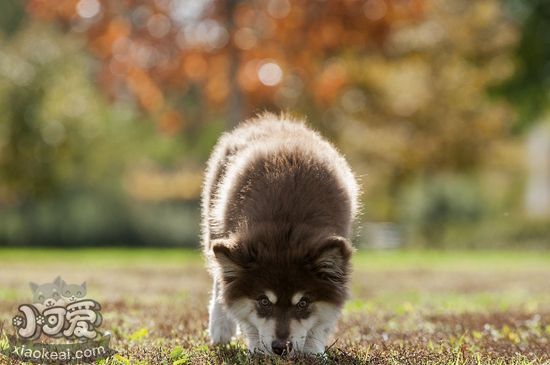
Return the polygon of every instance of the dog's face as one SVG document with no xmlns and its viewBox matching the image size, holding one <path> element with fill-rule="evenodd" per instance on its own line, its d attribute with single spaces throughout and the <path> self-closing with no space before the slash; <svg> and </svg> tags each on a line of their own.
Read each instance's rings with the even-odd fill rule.
<svg viewBox="0 0 550 365">
<path fill-rule="evenodd" d="M 305 244 L 302 249 L 282 253 L 272 249 L 278 246 L 266 244 L 255 245 L 244 242 L 233 244 L 224 241 L 215 243 L 213 249 L 216 259 L 220 266 L 224 300 L 228 310 L 237 321 L 247 339 L 250 350 L 279 355 L 301 352 L 318 352 L 323 350 L 327 333 L 331 332 L 340 313 L 340 309 L 346 298 L 346 288 L 351 247 L 346 240 L 340 237 L 327 237 L 313 245 Z"/>
<path fill-rule="evenodd" d="M 290 300 L 285 295 L 277 296 L 272 290 L 266 290 L 264 294 L 259 294 L 256 298 L 245 296 L 229 304 L 229 311 L 235 316 L 247 339 L 249 348 L 252 352 L 257 351 L 263 353 L 282 355 L 298 352 L 317 352 L 319 348 L 324 349 L 326 333 L 331 332 L 340 312 L 340 306 L 334 303 L 312 299 L 316 297 L 297 291 Z M 318 331 L 326 332 L 315 333 L 315 327 L 322 326 Z"/>
</svg>

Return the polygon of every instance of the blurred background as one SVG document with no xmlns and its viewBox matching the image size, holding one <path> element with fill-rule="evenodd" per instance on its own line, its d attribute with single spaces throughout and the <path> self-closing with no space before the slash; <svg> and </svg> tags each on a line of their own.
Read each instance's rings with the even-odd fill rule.
<svg viewBox="0 0 550 365">
<path fill-rule="evenodd" d="M 286 112 L 306 119 L 339 147 L 361 179 L 363 209 L 357 241 L 359 247 L 392 248 L 550 248 L 550 2 L 542 0 L 507 1 L 491 0 L 240 0 L 1 0 L 0 5 L 0 246 L 176 246 L 199 247 L 199 196 L 204 165 L 220 133 L 261 111 Z"/>
</svg>

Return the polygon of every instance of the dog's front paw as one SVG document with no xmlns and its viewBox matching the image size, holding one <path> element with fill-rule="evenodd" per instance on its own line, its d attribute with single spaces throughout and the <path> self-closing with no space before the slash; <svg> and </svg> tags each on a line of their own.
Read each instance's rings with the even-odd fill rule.
<svg viewBox="0 0 550 365">
<path fill-rule="evenodd" d="M 235 326 L 233 322 L 227 321 L 222 321 L 222 323 L 217 323 L 217 325 L 210 328 L 209 333 L 210 331 L 210 338 L 212 344 L 225 344 L 230 342 L 232 337 L 235 333 Z"/>
</svg>

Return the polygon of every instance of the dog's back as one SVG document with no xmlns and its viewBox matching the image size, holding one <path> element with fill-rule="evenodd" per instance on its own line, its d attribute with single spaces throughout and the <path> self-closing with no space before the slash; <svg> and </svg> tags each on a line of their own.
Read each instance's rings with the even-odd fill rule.
<svg viewBox="0 0 550 365">
<path fill-rule="evenodd" d="M 203 231 L 203 242 L 205 250 L 209 249 L 211 240 L 224 236 L 246 226 L 250 227 L 268 223 L 314 226 L 344 237 L 349 237 L 353 219 L 357 211 L 357 185 L 349 166 L 332 145 L 302 123 L 267 114 L 243 123 L 220 139 L 208 163 L 202 197 Z"/>
</svg>

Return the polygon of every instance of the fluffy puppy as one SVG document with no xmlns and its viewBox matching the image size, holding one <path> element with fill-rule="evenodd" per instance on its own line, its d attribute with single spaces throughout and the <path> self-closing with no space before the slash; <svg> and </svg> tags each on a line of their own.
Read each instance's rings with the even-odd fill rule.
<svg viewBox="0 0 550 365">
<path fill-rule="evenodd" d="M 282 355 L 298 352 L 307 353 L 320 353 L 324 351 L 347 296 L 347 286 L 353 249 L 350 240 L 352 225 L 358 206 L 357 200 L 358 190 L 356 180 L 345 160 L 332 145 L 302 123 L 270 114 L 265 114 L 242 124 L 220 138 L 208 162 L 202 196 L 203 247 L 213 278 L 214 283 L 209 312 L 209 333 L 213 344 L 227 343 L 236 332 L 237 324 L 246 338 L 250 351 Z"/>
</svg>

